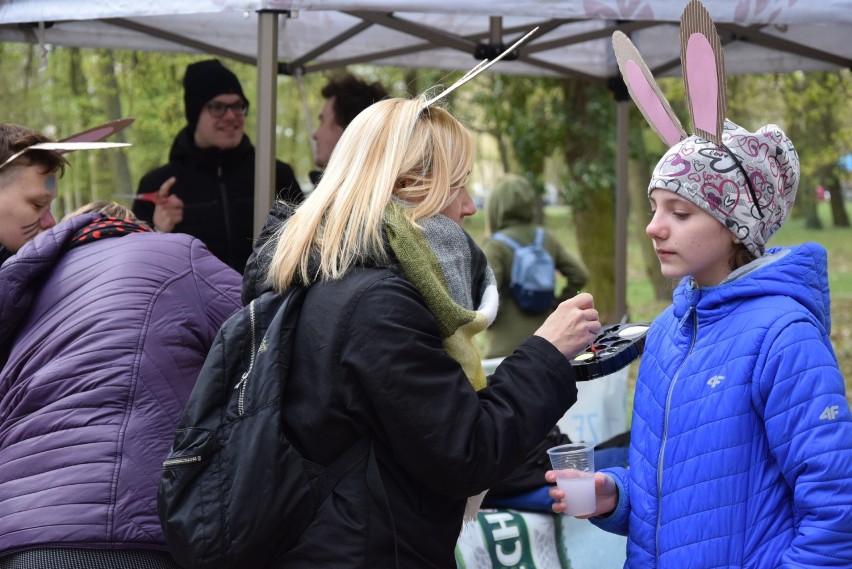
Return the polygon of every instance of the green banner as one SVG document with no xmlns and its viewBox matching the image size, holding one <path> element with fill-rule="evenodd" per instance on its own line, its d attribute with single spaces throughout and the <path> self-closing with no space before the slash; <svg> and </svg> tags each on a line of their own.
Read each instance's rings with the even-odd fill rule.
<svg viewBox="0 0 852 569">
<path fill-rule="evenodd" d="M 532 546 L 526 523 L 521 515 L 511 511 L 500 510 L 492 512 L 478 512 L 478 518 L 480 526 L 494 569 L 531 569 L 535 567 L 533 559 Z"/>
</svg>

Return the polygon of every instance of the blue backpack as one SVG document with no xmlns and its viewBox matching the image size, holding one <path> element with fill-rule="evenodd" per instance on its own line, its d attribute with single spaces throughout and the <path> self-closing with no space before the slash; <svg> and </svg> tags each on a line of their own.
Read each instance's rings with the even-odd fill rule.
<svg viewBox="0 0 852 569">
<path fill-rule="evenodd" d="M 515 301 L 522 310 L 532 313 L 541 313 L 552 309 L 555 298 L 555 290 L 556 282 L 554 261 L 551 255 L 544 249 L 543 244 L 545 232 L 540 226 L 536 231 L 533 243 L 523 246 L 513 239 L 502 233 L 495 233 L 492 237 L 513 250 L 513 260 L 510 279 L 510 291 Z"/>
</svg>

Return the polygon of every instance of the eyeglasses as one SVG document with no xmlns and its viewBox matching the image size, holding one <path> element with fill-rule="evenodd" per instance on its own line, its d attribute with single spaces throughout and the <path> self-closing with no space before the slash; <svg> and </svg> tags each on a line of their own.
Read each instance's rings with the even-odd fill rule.
<svg viewBox="0 0 852 569">
<path fill-rule="evenodd" d="M 220 118 L 224 116 L 228 109 L 238 116 L 245 116 L 249 105 L 244 101 L 239 101 L 234 103 L 228 104 L 216 101 L 206 103 L 205 107 L 210 114 L 215 118 Z"/>
</svg>

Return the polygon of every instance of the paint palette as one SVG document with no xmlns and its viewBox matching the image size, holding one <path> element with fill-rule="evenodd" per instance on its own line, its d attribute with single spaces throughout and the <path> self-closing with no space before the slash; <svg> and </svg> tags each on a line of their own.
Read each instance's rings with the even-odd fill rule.
<svg viewBox="0 0 852 569">
<path fill-rule="evenodd" d="M 616 325 L 612 325 L 604 327 L 591 345 L 583 352 L 573 357 L 570 362 L 574 369 L 577 381 L 586 381 L 612 374 L 630 364 L 642 354 L 649 323 L 627 323 Z"/>
</svg>

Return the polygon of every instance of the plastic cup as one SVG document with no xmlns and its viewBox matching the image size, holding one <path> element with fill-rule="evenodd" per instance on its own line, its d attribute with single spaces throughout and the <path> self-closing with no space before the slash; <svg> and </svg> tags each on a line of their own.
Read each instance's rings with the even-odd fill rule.
<svg viewBox="0 0 852 569">
<path fill-rule="evenodd" d="M 594 446 L 586 443 L 571 443 L 551 448 L 547 451 L 550 458 L 552 467 L 556 474 L 558 488 L 564 491 L 565 495 L 563 502 L 566 506 L 565 514 L 573 516 L 582 516 L 594 513 L 596 506 L 594 478 Z"/>
</svg>

